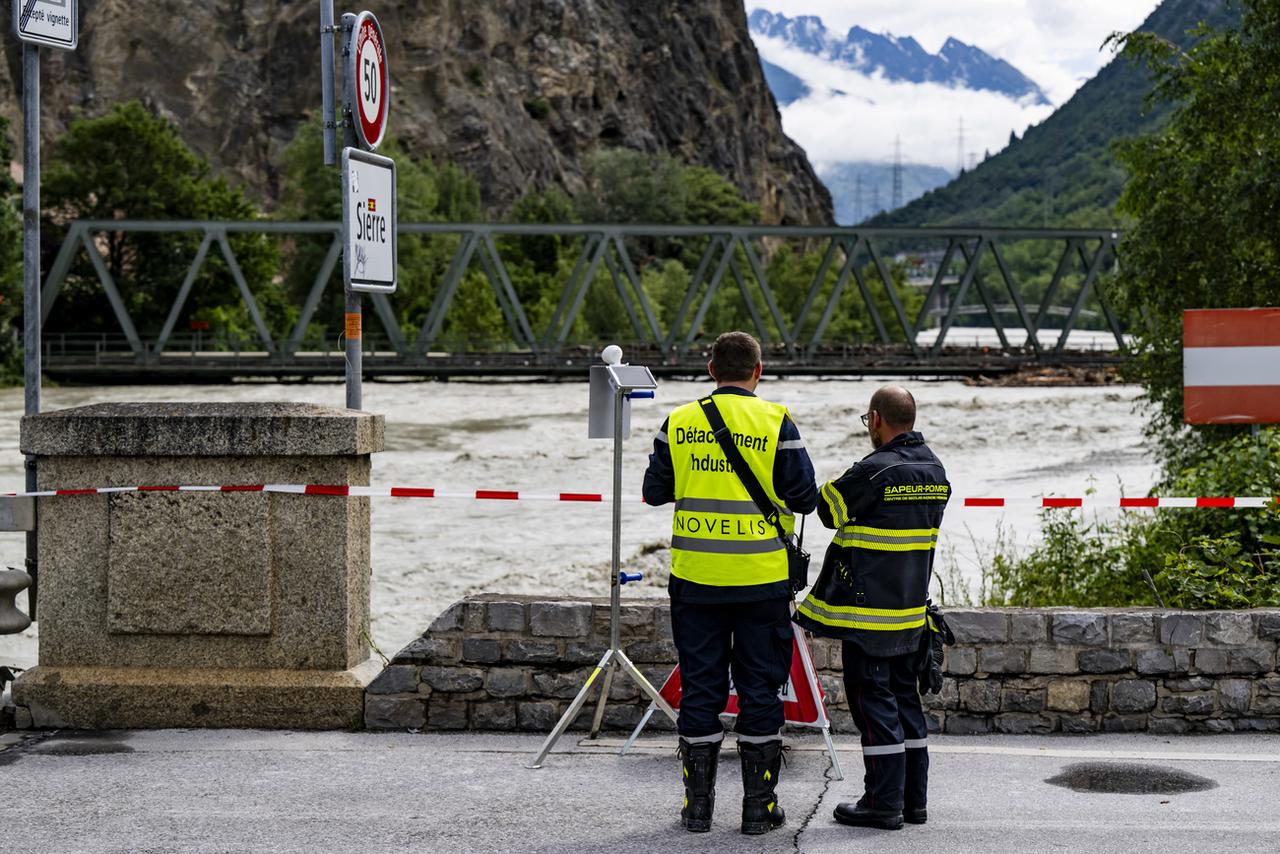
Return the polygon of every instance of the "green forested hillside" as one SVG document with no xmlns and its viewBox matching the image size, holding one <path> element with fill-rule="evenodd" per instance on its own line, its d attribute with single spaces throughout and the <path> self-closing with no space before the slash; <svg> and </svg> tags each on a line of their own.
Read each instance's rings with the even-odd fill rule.
<svg viewBox="0 0 1280 854">
<path fill-rule="evenodd" d="M 896 211 L 874 218 L 871 225 L 979 225 L 1104 227 L 1117 224 L 1114 208 L 1126 178 L 1110 146 L 1115 140 L 1147 132 L 1168 119 L 1168 106 L 1149 108 L 1145 99 L 1151 87 L 1149 72 L 1124 57 L 1116 57 L 1062 107 L 995 156 L 955 180 Z M 1217 27 L 1238 22 L 1240 12 L 1233 0 L 1165 0 L 1140 27 L 1177 43 L 1190 41 L 1187 32 L 1202 21 Z"/>
</svg>

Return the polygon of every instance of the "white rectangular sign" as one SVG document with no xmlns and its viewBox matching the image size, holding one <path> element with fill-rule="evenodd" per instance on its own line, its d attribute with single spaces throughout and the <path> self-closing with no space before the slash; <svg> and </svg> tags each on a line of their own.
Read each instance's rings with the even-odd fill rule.
<svg viewBox="0 0 1280 854">
<path fill-rule="evenodd" d="M 342 155 L 344 279 L 347 290 L 378 293 L 394 293 L 397 281 L 397 223 L 395 162 L 389 158 L 352 148 L 345 148 Z"/>
<path fill-rule="evenodd" d="M 78 39 L 78 0 L 12 0 L 15 33 L 20 40 L 63 49 L 75 49 Z"/>
</svg>

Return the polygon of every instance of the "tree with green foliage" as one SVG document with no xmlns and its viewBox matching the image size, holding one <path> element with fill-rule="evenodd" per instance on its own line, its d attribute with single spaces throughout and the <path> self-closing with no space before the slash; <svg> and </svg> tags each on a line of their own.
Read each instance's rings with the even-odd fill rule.
<svg viewBox="0 0 1280 854">
<path fill-rule="evenodd" d="M 584 188 L 571 198 L 556 188 L 528 193 L 513 208 L 509 217 L 516 222 L 543 223 L 587 222 L 596 223 L 705 225 L 712 224 L 748 224 L 759 220 L 759 207 L 747 201 L 733 184 L 709 168 L 685 165 L 665 153 L 655 155 L 628 149 L 600 149 L 587 157 L 584 167 Z M 505 237 L 499 245 L 534 327 L 545 329 L 583 245 L 583 238 L 543 236 Z M 674 319 L 707 238 L 631 237 L 625 242 L 646 297 L 661 327 Z M 635 334 L 607 267 L 601 264 L 589 285 L 587 301 L 571 333 L 578 340 L 628 339 Z M 717 298 L 716 317 L 731 316 L 735 326 L 749 322 L 740 300 L 726 288 Z"/>
<path fill-rule="evenodd" d="M 743 225 L 759 222 L 760 207 L 746 200 L 737 186 L 706 167 L 684 165 L 666 155 L 652 155 L 628 149 L 603 149 L 589 156 L 585 169 L 586 187 L 570 200 L 555 190 L 528 195 L 513 211 L 519 221 L 564 222 L 567 214 L 586 222 L 698 225 Z M 757 240 L 752 244 L 774 296 L 783 326 L 779 331 L 769 308 L 752 286 L 754 271 L 750 257 L 738 246 L 693 338 L 703 340 L 731 327 L 758 331 L 754 317 L 760 317 L 766 342 L 777 342 L 794 328 L 795 316 L 822 261 L 815 245 L 790 245 L 777 240 Z M 660 327 L 667 329 L 675 323 L 693 276 L 710 242 L 706 237 L 649 236 L 627 238 L 627 248 Z M 599 267 L 589 288 L 588 300 L 573 332 L 579 340 L 598 340 L 635 334 L 607 269 Z M 880 340 L 853 278 L 847 281 L 823 340 L 861 344 Z M 541 304 L 550 309 L 582 242 L 548 237 L 512 238 L 508 243 L 528 258 L 537 250 L 542 270 L 555 270 Z M 905 340 L 885 287 L 869 257 L 857 261 L 874 303 L 894 341 Z M 890 282 L 913 321 L 924 297 L 908 287 L 900 265 L 891 265 Z M 824 299 L 833 291 L 843 259 L 839 252 L 820 290 Z M 749 307 L 734 272 L 742 275 L 753 303 Z M 696 305 L 683 318 L 683 324 L 693 324 Z M 547 265 L 548 252 L 560 259 L 556 265 Z M 815 318 L 803 332 L 812 335 Z M 688 327 L 679 330 L 682 340 Z M 719 265 L 718 253 L 711 263 Z"/>
<path fill-rule="evenodd" d="M 1121 146 L 1119 154 L 1131 175 L 1119 205 L 1135 222 L 1124 238 L 1117 292 L 1122 309 L 1137 320 L 1129 377 L 1143 384 L 1152 419 L 1148 428 L 1164 467 L 1156 492 L 1176 495 L 1274 496 L 1280 493 L 1280 429 L 1269 427 L 1252 436 L 1244 426 L 1188 426 L 1183 423 L 1182 376 L 1182 322 L 1184 309 L 1280 306 L 1280 55 L 1280 7 L 1271 0 L 1244 0 L 1241 26 L 1219 32 L 1200 29 L 1196 44 L 1185 51 L 1148 33 L 1118 39 L 1128 53 L 1152 68 L 1155 100 L 1176 104 L 1166 127 Z M 1163 510 L 1111 524 L 1088 524 L 1078 518 L 1048 520 L 1046 544 L 1022 559 L 1003 557 L 995 564 L 1003 600 L 1013 604 L 1150 604 L 1154 599 L 1182 607 L 1248 607 L 1280 604 L 1280 507 L 1255 510 Z M 1074 602 L 1069 591 L 1086 591 L 1091 601 Z"/>
<path fill-rule="evenodd" d="M 595 151 L 586 158 L 584 169 L 585 189 L 573 198 L 578 219 L 586 222 L 645 224 L 718 225 L 746 225 L 760 221 L 760 207 L 745 200 L 740 190 L 721 175 L 705 167 L 684 165 L 667 154 L 652 155 L 630 149 L 610 148 Z"/>
<path fill-rule="evenodd" d="M 1131 174 L 1119 207 L 1135 221 L 1122 243 L 1123 269 L 1118 281 L 1121 306 L 1142 320 L 1134 329 L 1137 341 L 1129 376 L 1142 383 L 1156 410 L 1152 427 L 1171 457 L 1242 428 L 1186 429 L 1182 424 L 1182 318 L 1184 309 L 1280 305 L 1280 94 L 1280 5 L 1262 0 L 1245 0 L 1242 26 L 1217 33 L 1201 31 L 1201 41 L 1185 53 L 1168 42 L 1146 34 L 1134 34 L 1122 40 L 1128 52 L 1153 68 L 1156 99 L 1179 103 L 1166 129 L 1120 146 L 1119 154 Z"/>
<path fill-rule="evenodd" d="M 560 299 L 563 287 L 583 246 L 584 238 L 565 235 L 507 235 L 495 239 L 499 251 L 510 273 L 513 285 L 536 336 L 544 333 Z M 572 224 L 579 220 L 571 198 L 557 187 L 546 190 L 527 193 L 513 206 L 507 218 L 511 222 L 529 224 Z"/>
<path fill-rule="evenodd" d="M 388 135 L 379 152 L 395 160 L 397 171 L 397 211 L 400 222 L 471 222 L 484 218 L 478 184 L 455 165 L 411 157 L 396 137 Z M 311 221 L 337 221 L 342 217 L 342 190 L 336 169 L 323 164 L 323 141 L 319 118 L 314 115 L 301 125 L 284 154 L 284 188 L 281 211 L 284 218 Z M 425 320 L 459 240 L 453 236 L 400 235 L 398 247 L 398 287 L 394 304 L 401 330 L 412 339 Z M 445 341 L 461 348 L 499 342 L 509 335 L 489 283 L 479 268 L 478 257 L 455 295 L 444 332 Z M 300 305 L 313 284 L 331 238 L 298 238 L 291 246 L 287 292 Z M 343 295 L 341 286 L 329 286 L 306 336 L 307 342 L 335 344 L 341 330 Z M 334 278 L 340 283 L 341 273 L 335 269 Z"/>
<path fill-rule="evenodd" d="M 23 303 L 23 228 L 19 188 L 6 169 L 0 176 L 0 383 L 20 383 L 22 375 L 20 328 Z M 0 162 L 9 163 L 13 161 L 14 149 L 8 120 L 0 116 Z"/>
<path fill-rule="evenodd" d="M 186 145 L 175 127 L 135 101 L 118 105 L 102 117 L 76 120 L 55 147 L 43 179 L 44 203 L 51 216 L 44 226 L 56 237 L 65 233 L 65 224 L 75 219 L 143 219 L 250 220 L 259 214 L 243 193 L 212 173 L 209 163 Z M 143 335 L 160 330 L 199 245 L 200 235 L 151 234 L 108 230 L 99 234 L 98 245 L 135 326 Z M 215 246 L 211 250 L 184 309 L 190 318 L 214 315 L 223 325 L 220 333 L 245 340 L 257 337 L 237 287 Z M 81 252 L 46 328 L 56 330 L 119 332 L 119 326 L 88 259 Z M 272 332 L 277 335 L 288 326 L 292 311 L 281 290 L 272 283 L 279 262 L 274 245 L 262 235 L 235 235 L 228 241 Z"/>
</svg>

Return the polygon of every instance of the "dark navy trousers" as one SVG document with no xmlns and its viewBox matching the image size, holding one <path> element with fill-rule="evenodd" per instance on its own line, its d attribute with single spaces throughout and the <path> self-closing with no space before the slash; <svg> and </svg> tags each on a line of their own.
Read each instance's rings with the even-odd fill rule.
<svg viewBox="0 0 1280 854">
<path fill-rule="evenodd" d="M 778 734 L 785 721 L 780 691 L 791 669 L 793 635 L 788 599 L 777 599 L 757 602 L 704 604 L 673 600 L 671 608 L 672 629 L 680 667 L 682 694 L 677 729 L 684 738 L 710 737 L 723 731 L 719 716 L 724 711 L 730 692 L 730 672 L 739 703 L 739 714 L 734 729 L 739 735 L 765 736 Z"/>
<path fill-rule="evenodd" d="M 860 732 L 865 771 L 863 796 L 859 803 L 870 809 L 898 811 L 926 807 L 928 769 L 927 726 L 917 686 L 916 653 L 887 658 L 866 656 L 856 644 L 847 641 L 842 644 L 844 677 L 850 710 Z"/>
</svg>

